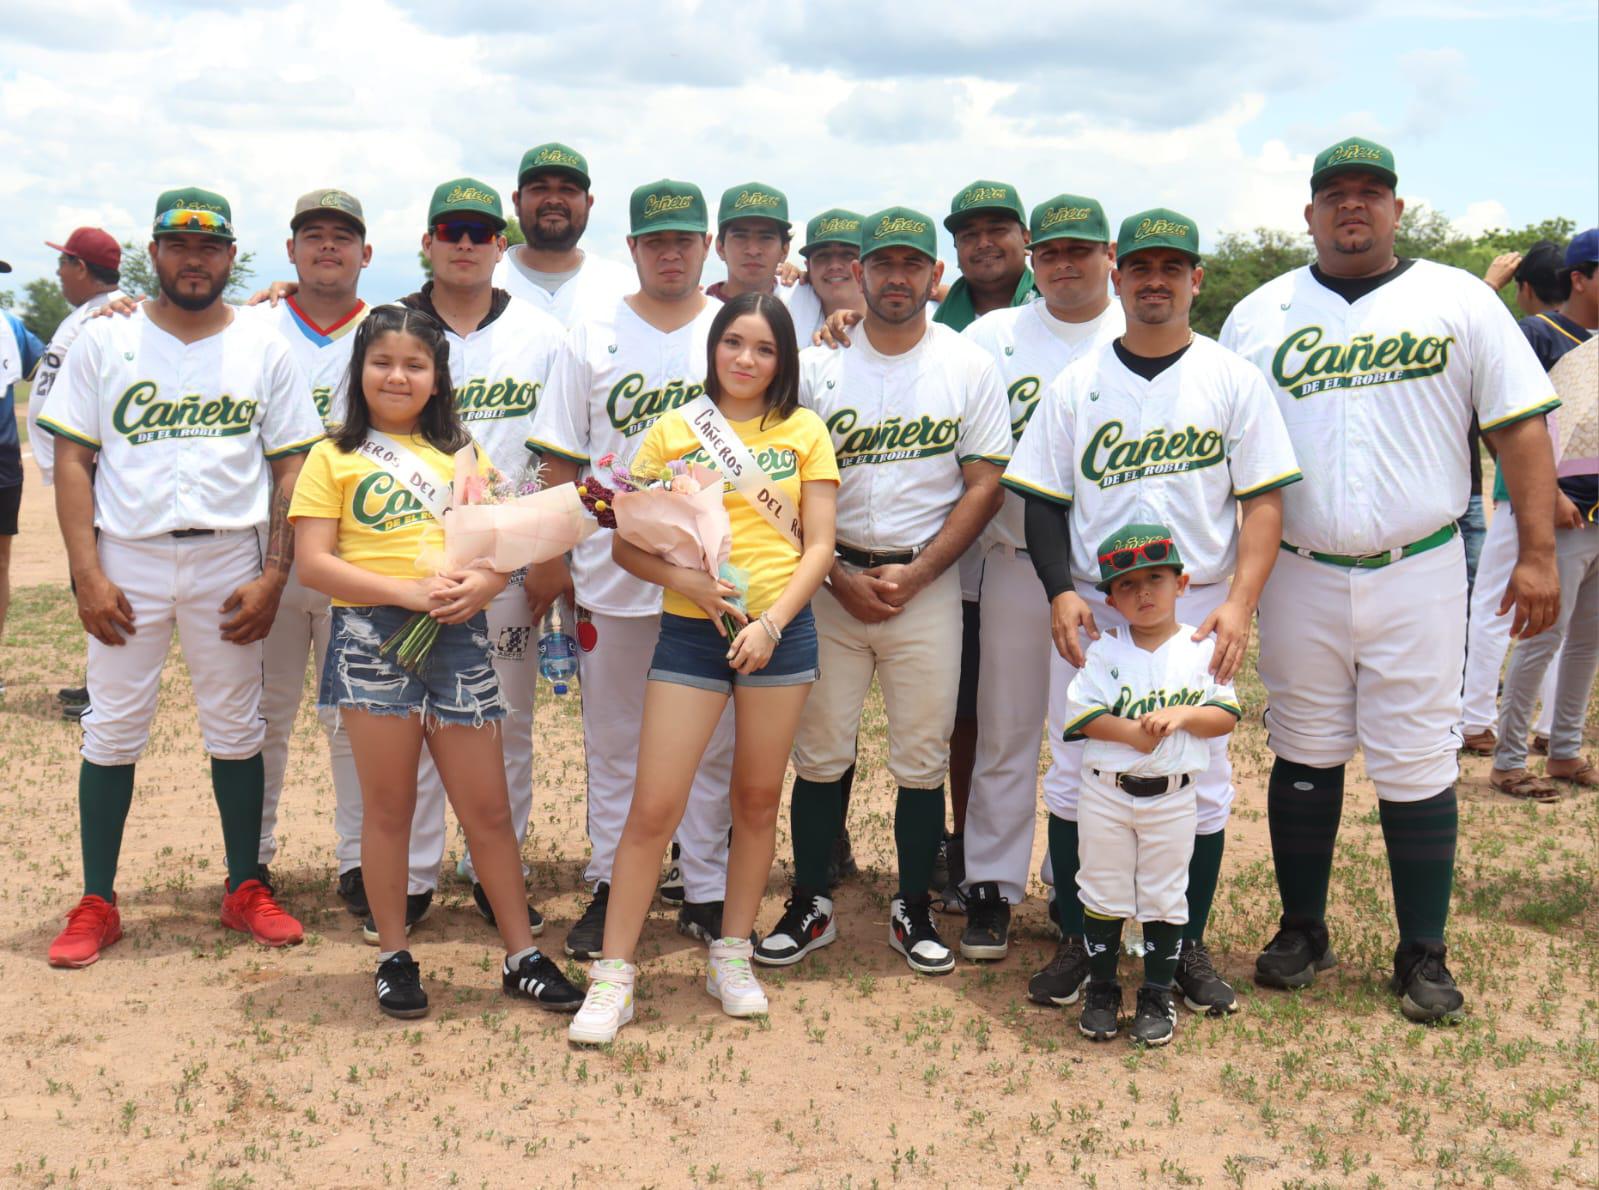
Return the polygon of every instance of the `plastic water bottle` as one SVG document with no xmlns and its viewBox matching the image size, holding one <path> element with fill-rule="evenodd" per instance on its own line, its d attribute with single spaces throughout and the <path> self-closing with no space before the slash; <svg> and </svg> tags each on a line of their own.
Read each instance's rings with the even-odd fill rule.
<svg viewBox="0 0 1599 1190">
<path fill-rule="evenodd" d="M 538 647 L 539 672 L 550 683 L 555 695 L 564 697 L 569 691 L 569 681 L 576 675 L 578 667 L 576 641 L 566 630 L 558 599 L 547 611 L 540 624 Z"/>
</svg>

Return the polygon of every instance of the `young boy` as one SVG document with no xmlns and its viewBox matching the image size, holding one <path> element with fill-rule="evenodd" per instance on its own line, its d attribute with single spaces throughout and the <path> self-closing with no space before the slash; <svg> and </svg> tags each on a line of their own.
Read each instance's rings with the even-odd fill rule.
<svg viewBox="0 0 1599 1190">
<path fill-rule="evenodd" d="M 1085 913 L 1084 941 L 1090 960 L 1090 976 L 1079 1028 L 1089 1038 L 1106 1041 L 1117 1034 L 1122 991 L 1115 975 L 1124 918 L 1133 917 L 1143 925 L 1145 973 L 1130 1039 L 1156 1047 L 1172 1040 L 1176 1016 L 1172 991 L 1187 914 L 1186 884 L 1197 822 L 1193 778 L 1210 762 L 1205 740 L 1229 733 L 1241 713 L 1231 686 L 1218 683 L 1210 672 L 1214 639 L 1194 641 L 1195 628 L 1177 622 L 1174 605 L 1189 582 L 1169 528 L 1156 524 L 1130 524 L 1099 545 L 1100 589 L 1129 627 L 1107 629 L 1087 650 L 1085 664 L 1069 685 L 1065 740 L 1086 739 L 1079 810 L 1080 869 L 1077 877 Z"/>
</svg>

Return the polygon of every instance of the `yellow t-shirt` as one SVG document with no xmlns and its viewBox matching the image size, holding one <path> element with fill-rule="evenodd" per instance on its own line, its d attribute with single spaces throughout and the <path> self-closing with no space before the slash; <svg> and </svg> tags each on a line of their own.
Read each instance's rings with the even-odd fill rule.
<svg viewBox="0 0 1599 1190">
<path fill-rule="evenodd" d="M 769 417 L 763 430 L 761 418 L 728 422 L 764 472 L 775 481 L 792 508 L 800 508 L 802 482 L 840 480 L 830 436 L 820 418 L 809 409 L 799 408 L 781 422 Z M 731 563 L 751 576 L 745 602 L 752 618 L 773 606 L 797 567 L 799 554 L 731 484 L 726 484 L 724 498 L 732 529 Z M 647 433 L 631 464 L 635 473 L 647 475 L 658 471 L 665 463 L 678 459 L 715 469 L 714 463 L 679 409 L 661 416 Z M 666 612 L 687 617 L 708 618 L 692 601 L 668 589 L 662 602 Z"/>
<path fill-rule="evenodd" d="M 376 463 L 357 452 L 342 452 L 332 439 L 324 439 L 312 449 L 297 479 L 289 513 L 290 520 L 306 517 L 338 520 L 336 552 L 341 559 L 377 575 L 415 579 L 423 576 L 416 563 L 425 549 L 443 549 L 443 528 L 413 494 Z M 447 485 L 454 480 L 453 457 L 436 449 L 420 436 L 394 437 L 427 465 Z M 486 474 L 491 465 L 485 452 L 478 450 L 479 471 Z M 333 599 L 335 606 L 350 606 L 349 601 Z"/>
</svg>

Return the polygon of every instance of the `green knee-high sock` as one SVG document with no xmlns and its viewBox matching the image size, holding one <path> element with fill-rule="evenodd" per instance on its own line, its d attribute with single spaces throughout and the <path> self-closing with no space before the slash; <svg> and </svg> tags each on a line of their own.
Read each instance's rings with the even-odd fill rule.
<svg viewBox="0 0 1599 1190">
<path fill-rule="evenodd" d="M 135 768 L 134 764 L 103 766 L 85 760 L 81 762 L 78 794 L 80 814 L 80 841 L 83 865 L 85 895 L 96 895 L 110 902 L 114 895 L 115 879 L 125 824 L 131 805 Z"/>
<path fill-rule="evenodd" d="M 1091 979 L 1102 982 L 1116 979 L 1123 926 L 1123 919 L 1102 917 L 1090 911 L 1084 911 L 1084 939 L 1089 958 Z"/>
<path fill-rule="evenodd" d="M 834 842 L 840 831 L 842 819 L 842 784 L 840 780 L 818 782 L 796 777 L 791 797 L 791 831 L 795 865 L 795 886 L 826 894 L 828 887 L 828 867 Z"/>
<path fill-rule="evenodd" d="M 894 828 L 900 878 L 898 895 L 910 899 L 927 896 L 944 824 L 944 789 L 942 785 L 934 789 L 913 789 L 899 786 L 896 804 Z"/>
<path fill-rule="evenodd" d="M 1424 801 L 1402 803 L 1379 800 L 1379 815 L 1388 854 L 1395 905 L 1401 943 L 1443 943 L 1452 887 L 1458 825 L 1458 808 L 1454 786 Z"/>
<path fill-rule="evenodd" d="M 1268 821 L 1274 866 L 1285 918 L 1319 923 L 1324 921 L 1335 843 L 1342 812 L 1345 772 L 1344 765 L 1319 768 L 1279 759 L 1275 761 L 1268 783 Z"/>
<path fill-rule="evenodd" d="M 1047 824 L 1048 845 L 1056 892 L 1056 907 L 1063 936 L 1069 938 L 1084 932 L 1084 920 L 1076 879 L 1079 868 L 1079 836 L 1077 823 L 1051 814 Z"/>
<path fill-rule="evenodd" d="M 230 886 L 236 890 L 243 882 L 257 878 L 259 846 L 264 796 L 264 769 L 260 753 L 247 759 L 235 760 L 211 759 L 213 791 L 222 821 L 223 836 Z"/>
<path fill-rule="evenodd" d="M 1145 922 L 1143 926 L 1145 984 L 1160 988 L 1170 988 L 1178 965 L 1183 929 L 1179 924 L 1163 922 Z"/>
<path fill-rule="evenodd" d="M 1188 871 L 1187 897 L 1188 919 L 1181 932 L 1183 938 L 1197 943 L 1203 940 L 1219 877 L 1225 842 L 1225 829 L 1209 834 L 1197 835 Z"/>
</svg>

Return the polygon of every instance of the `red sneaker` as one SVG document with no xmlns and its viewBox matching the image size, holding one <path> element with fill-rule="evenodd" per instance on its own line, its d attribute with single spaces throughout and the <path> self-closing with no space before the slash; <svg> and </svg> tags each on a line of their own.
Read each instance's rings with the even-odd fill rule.
<svg viewBox="0 0 1599 1190">
<path fill-rule="evenodd" d="M 227 928 L 249 934 L 260 944 L 274 947 L 301 943 L 304 935 L 300 923 L 278 905 L 269 889 L 257 879 L 244 881 L 236 891 L 228 886 L 220 910 L 221 923 Z"/>
<path fill-rule="evenodd" d="M 102 949 L 120 940 L 122 936 L 119 913 L 113 900 L 109 902 L 97 895 L 85 895 L 67 917 L 67 925 L 51 944 L 48 954 L 49 965 L 67 968 L 84 968 L 96 962 Z"/>
</svg>

